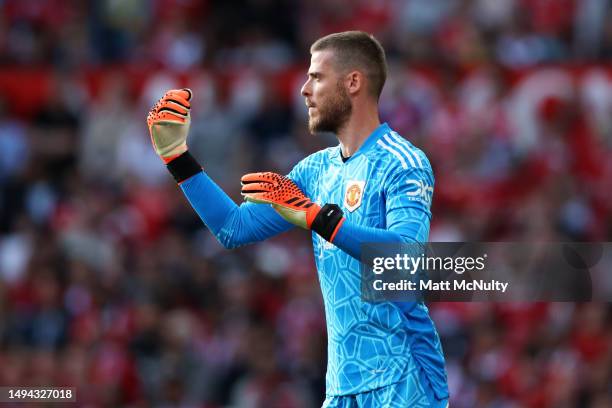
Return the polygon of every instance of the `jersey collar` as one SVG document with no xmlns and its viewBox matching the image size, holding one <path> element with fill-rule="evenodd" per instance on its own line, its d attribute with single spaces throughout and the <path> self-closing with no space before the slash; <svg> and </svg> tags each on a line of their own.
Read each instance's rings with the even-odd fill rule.
<svg viewBox="0 0 612 408">
<path fill-rule="evenodd" d="M 386 122 L 380 125 L 373 131 L 359 148 L 346 162 L 347 163 L 351 161 L 355 157 L 361 154 L 365 153 L 375 145 L 378 140 L 385 134 L 390 132 L 391 130 Z M 341 160 L 341 150 L 339 144 L 332 152 L 333 156 Z"/>
</svg>

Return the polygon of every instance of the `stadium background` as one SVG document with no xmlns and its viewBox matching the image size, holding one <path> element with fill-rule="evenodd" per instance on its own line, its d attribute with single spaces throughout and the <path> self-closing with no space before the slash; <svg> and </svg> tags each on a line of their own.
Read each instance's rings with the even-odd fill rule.
<svg viewBox="0 0 612 408">
<path fill-rule="evenodd" d="M 307 154 L 335 141 L 307 135 L 303 101 L 299 93 L 309 59 L 308 46 L 315 38 L 333 31 L 358 28 L 374 33 L 385 45 L 390 65 L 390 77 L 382 98 L 382 117 L 428 154 L 436 174 L 431 241 L 612 240 L 612 4 L 606 0 L 483 0 L 269 1 L 125 0 L 121 1 L 2 0 L 0 12 L 0 385 L 74 385 L 83 406 L 318 407 L 324 395 L 325 324 L 308 235 L 298 230 L 254 246 L 226 252 L 204 228 L 151 149 L 144 120 L 149 107 L 168 88 L 190 86 L 195 92 L 190 147 L 213 178 L 238 201 L 239 177 L 246 171 L 273 170 L 284 172 Z M 612 316 L 610 304 L 539 303 L 437 304 L 429 307 L 444 342 L 453 407 L 612 407 Z"/>
</svg>

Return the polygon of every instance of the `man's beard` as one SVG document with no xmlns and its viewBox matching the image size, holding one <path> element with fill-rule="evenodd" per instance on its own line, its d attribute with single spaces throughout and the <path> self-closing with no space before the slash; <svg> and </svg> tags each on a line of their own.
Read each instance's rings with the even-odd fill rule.
<svg viewBox="0 0 612 408">
<path fill-rule="evenodd" d="M 352 112 L 352 105 L 347 93 L 339 82 L 337 92 L 324 103 L 317 106 L 318 114 L 317 118 L 309 117 L 309 130 L 312 134 L 322 132 L 329 132 L 337 134 L 342 127 L 348 120 Z"/>
</svg>

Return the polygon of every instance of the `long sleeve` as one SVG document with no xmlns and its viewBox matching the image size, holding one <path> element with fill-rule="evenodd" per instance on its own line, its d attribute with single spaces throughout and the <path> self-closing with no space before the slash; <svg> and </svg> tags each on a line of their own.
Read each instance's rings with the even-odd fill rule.
<svg viewBox="0 0 612 408">
<path fill-rule="evenodd" d="M 284 220 L 270 205 L 242 203 L 239 207 L 205 172 L 201 172 L 180 183 L 180 187 L 191 205 L 220 243 L 227 248 L 233 248 L 250 243 L 261 241 L 290 229 L 294 226 Z"/>
</svg>

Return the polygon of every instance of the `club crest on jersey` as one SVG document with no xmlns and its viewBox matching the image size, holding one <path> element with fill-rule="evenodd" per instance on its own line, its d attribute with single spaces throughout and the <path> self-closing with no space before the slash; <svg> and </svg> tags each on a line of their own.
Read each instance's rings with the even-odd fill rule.
<svg viewBox="0 0 612 408">
<path fill-rule="evenodd" d="M 350 212 L 355 211 L 361 204 L 365 185 L 365 181 L 358 181 L 352 180 L 347 183 L 345 194 L 344 207 Z"/>
</svg>

